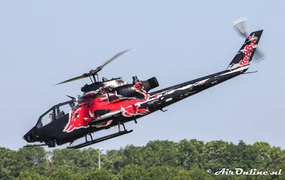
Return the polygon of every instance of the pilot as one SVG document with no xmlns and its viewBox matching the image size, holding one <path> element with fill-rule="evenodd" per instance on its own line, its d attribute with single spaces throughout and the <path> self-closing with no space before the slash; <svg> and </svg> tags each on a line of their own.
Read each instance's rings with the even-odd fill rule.
<svg viewBox="0 0 285 180">
<path fill-rule="evenodd" d="M 50 113 L 49 116 L 50 119 L 53 119 L 53 113 Z"/>
<path fill-rule="evenodd" d="M 49 117 L 51 120 L 52 123 L 54 121 L 53 117 L 53 113 L 51 113 L 50 112 Z"/>
</svg>

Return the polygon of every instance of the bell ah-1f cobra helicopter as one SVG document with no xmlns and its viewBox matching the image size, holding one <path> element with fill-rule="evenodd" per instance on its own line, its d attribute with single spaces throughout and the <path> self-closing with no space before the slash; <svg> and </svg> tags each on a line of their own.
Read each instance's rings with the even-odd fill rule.
<svg viewBox="0 0 285 180">
<path fill-rule="evenodd" d="M 36 142 L 45 142 L 39 145 L 46 145 L 49 147 L 53 147 L 67 143 L 71 143 L 67 148 L 80 148 L 116 137 L 132 132 L 132 130 L 126 130 L 124 123 L 132 121 L 137 122 L 137 119 L 145 116 L 158 110 L 162 110 L 165 107 L 220 83 L 242 74 L 246 72 L 248 69 L 263 31 L 259 30 L 251 33 L 246 39 L 244 43 L 229 65 L 226 70 L 170 87 L 157 91 L 149 92 L 154 88 L 159 86 L 157 79 L 154 77 L 144 81 L 139 80 L 135 75 L 133 78 L 133 83 L 128 83 L 120 78 L 116 78 L 109 80 L 103 78 L 99 82 L 98 73 L 106 65 L 119 56 L 129 50 L 121 51 L 96 69 L 77 77 L 58 83 L 61 84 L 80 79 L 90 77 L 92 83 L 81 88 L 83 96 L 76 98 L 69 96 L 72 100 L 57 104 L 40 116 L 35 126 L 29 132 L 24 135 L 24 139 L 29 143 Z M 105 136 L 99 138 L 93 139 L 92 133 L 109 128 L 114 126 L 118 126 L 118 132 Z M 73 141 L 85 137 L 85 142 L 77 145 L 72 145 Z M 241 31 L 242 35 L 246 33 Z"/>
</svg>

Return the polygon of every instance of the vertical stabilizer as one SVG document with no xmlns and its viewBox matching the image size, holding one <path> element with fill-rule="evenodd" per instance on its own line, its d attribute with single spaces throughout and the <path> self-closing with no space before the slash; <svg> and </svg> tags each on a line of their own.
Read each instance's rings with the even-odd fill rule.
<svg viewBox="0 0 285 180">
<path fill-rule="evenodd" d="M 247 38 L 242 46 L 232 61 L 227 69 L 231 70 L 234 69 L 248 65 L 251 61 L 255 52 L 257 46 L 263 31 L 264 30 L 260 30 L 258 31 L 252 32 Z"/>
</svg>

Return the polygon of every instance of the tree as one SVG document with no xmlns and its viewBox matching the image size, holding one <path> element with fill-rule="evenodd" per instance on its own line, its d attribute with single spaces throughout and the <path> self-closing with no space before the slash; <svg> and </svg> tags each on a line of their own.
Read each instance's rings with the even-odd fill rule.
<svg viewBox="0 0 285 180">
<path fill-rule="evenodd" d="M 278 147 L 271 147 L 267 142 L 257 142 L 252 145 L 248 145 L 241 141 L 237 145 L 222 141 L 213 141 L 205 143 L 194 139 L 189 141 L 185 139 L 177 143 L 170 141 L 151 141 L 144 146 L 138 147 L 131 145 L 115 150 L 107 151 L 107 153 L 101 155 L 101 162 L 104 169 L 98 170 L 98 149 L 56 149 L 52 151 L 46 151 L 41 147 L 37 147 L 21 148 L 17 151 L 10 150 L 5 148 L 0 148 L 0 179 L 6 180 L 11 179 L 83 179 L 81 180 L 96 179 L 170 179 L 178 180 L 199 179 L 236 179 L 240 180 L 247 179 L 284 179 L 284 176 L 235 176 L 223 175 L 215 176 L 214 173 L 224 168 L 234 171 L 237 168 L 241 168 L 246 171 L 253 169 L 257 169 L 257 171 L 266 171 L 271 172 L 285 169 L 285 151 Z M 206 173 L 206 169 L 211 169 L 211 173 Z"/>
<path fill-rule="evenodd" d="M 190 174 L 189 171 L 188 171 L 174 167 L 168 166 L 152 166 L 151 168 L 147 169 L 148 175 L 149 178 L 153 180 L 159 179 L 160 180 L 191 180 Z"/>
<path fill-rule="evenodd" d="M 268 169 L 268 168 L 270 165 L 272 160 L 270 156 L 271 150 L 272 149 L 270 145 L 268 143 L 264 142 L 256 142 L 253 144 L 253 148 L 258 152 L 258 155 L 256 159 L 255 160 L 254 167 L 257 168 L 261 168 Z"/>
<path fill-rule="evenodd" d="M 50 179 L 63 180 L 77 180 L 81 178 L 81 175 L 79 173 L 75 173 L 73 170 L 69 169 L 65 169 L 64 167 L 60 167 L 53 171 L 51 175 L 50 174 Z"/>
<path fill-rule="evenodd" d="M 109 170 L 114 174 L 115 174 L 119 173 L 120 169 L 126 166 L 127 161 L 123 154 L 124 154 L 123 149 L 122 147 L 120 150 L 113 150 L 107 151 L 106 158 L 104 159 L 106 159 L 104 164 L 104 168 L 108 169 Z"/>
<path fill-rule="evenodd" d="M 202 168 L 204 163 L 205 163 L 205 159 L 203 156 L 205 150 L 205 146 L 203 142 L 204 141 L 198 141 L 195 139 L 193 139 L 189 141 L 185 139 L 178 142 L 178 148 L 179 154 L 178 152 L 179 162 L 179 166 L 183 167 L 188 170 L 192 169 L 197 168 L 197 167 Z"/>
<path fill-rule="evenodd" d="M 81 150 L 75 149 L 57 149 L 52 152 L 52 156 L 51 169 L 54 170 L 61 168 L 69 169 L 75 172 L 87 172 L 91 169 L 99 168 L 98 167 L 98 150 L 97 150 L 90 148 L 88 149 Z"/>
<path fill-rule="evenodd" d="M 121 170 L 117 176 L 120 180 L 147 180 L 150 178 L 147 175 L 147 171 L 144 166 L 132 165 L 128 165 L 122 169 Z"/>
<path fill-rule="evenodd" d="M 6 180 L 7 179 L 12 179 L 16 173 L 15 171 L 16 169 L 17 161 L 16 156 L 16 152 L 5 148 L 0 148 L 0 179 Z"/>
<path fill-rule="evenodd" d="M 141 149 L 142 156 L 141 160 L 142 158 L 141 164 L 147 167 L 156 166 L 162 166 L 164 165 L 175 166 L 179 165 L 178 146 L 176 145 L 178 144 L 171 141 L 160 141 L 156 140 L 158 141 L 150 141 L 146 146 Z"/>
<path fill-rule="evenodd" d="M 44 177 L 38 174 L 37 172 L 33 171 L 24 171 L 20 173 L 19 177 L 16 178 L 16 180 L 44 180 L 48 178 L 46 177 Z"/>
<path fill-rule="evenodd" d="M 212 178 L 205 170 L 197 168 L 190 170 L 190 173 L 189 171 L 191 179 L 196 180 L 211 180 Z"/>
<path fill-rule="evenodd" d="M 205 160 L 205 169 L 210 169 L 214 171 L 220 170 L 221 169 L 226 166 L 227 168 L 231 162 L 229 161 L 230 154 L 228 151 L 228 147 L 230 145 L 226 142 L 222 141 L 212 141 L 205 144 L 205 150 L 203 154 L 203 156 Z"/>
<path fill-rule="evenodd" d="M 90 172 L 85 175 L 82 179 L 83 180 L 83 179 L 86 180 L 110 180 L 114 178 L 115 176 L 107 170 L 105 169 L 97 169 L 95 170 Z"/>
<path fill-rule="evenodd" d="M 46 153 L 43 147 L 37 146 L 33 146 L 35 147 L 28 147 L 20 148 L 16 154 L 17 163 L 15 171 L 18 173 L 14 176 L 17 177 L 21 171 L 28 171 L 32 170 L 42 175 L 46 172 L 45 171 L 47 163 L 46 157 Z"/>
<path fill-rule="evenodd" d="M 271 169 L 276 169 L 277 166 L 285 162 L 285 151 L 280 149 L 280 147 L 272 147 L 268 155 L 270 159 L 269 166 L 267 166 Z"/>
</svg>

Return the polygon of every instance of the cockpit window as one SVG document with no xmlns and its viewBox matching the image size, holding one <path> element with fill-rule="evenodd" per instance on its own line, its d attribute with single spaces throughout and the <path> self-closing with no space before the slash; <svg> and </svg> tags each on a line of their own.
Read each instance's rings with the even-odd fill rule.
<svg viewBox="0 0 285 180">
<path fill-rule="evenodd" d="M 49 110 L 41 116 L 40 117 L 36 125 L 39 128 L 41 128 L 51 123 L 51 122 L 59 120 L 62 117 L 70 112 L 76 107 L 74 102 L 72 101 L 66 101 L 68 102 L 61 103 L 54 106 Z"/>
<path fill-rule="evenodd" d="M 56 106 L 56 114 L 55 118 L 58 119 L 65 115 L 66 114 L 67 114 L 73 109 L 71 108 L 75 106 L 74 102 L 73 104 L 67 104 L 59 106 Z"/>
<path fill-rule="evenodd" d="M 50 123 L 54 121 L 55 117 L 54 115 L 54 111 L 52 110 L 49 111 L 43 115 L 40 119 L 37 124 L 37 127 L 40 128 L 45 126 Z"/>
</svg>

